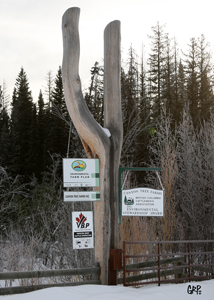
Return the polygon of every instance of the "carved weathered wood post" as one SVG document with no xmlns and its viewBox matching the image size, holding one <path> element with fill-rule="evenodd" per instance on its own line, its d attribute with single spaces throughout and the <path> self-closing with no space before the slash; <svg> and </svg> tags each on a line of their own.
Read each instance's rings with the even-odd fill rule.
<svg viewBox="0 0 214 300">
<path fill-rule="evenodd" d="M 122 119 L 120 89 L 120 69 L 121 65 L 120 54 L 120 21 L 114 21 L 107 25 L 104 34 L 104 126 L 111 132 L 110 138 L 95 120 L 89 111 L 82 94 L 81 85 L 79 74 L 79 64 L 80 46 L 78 29 L 80 9 L 76 7 L 68 9 L 64 14 L 62 21 L 63 43 L 63 55 L 62 74 L 65 97 L 66 102 L 69 113 L 74 124 L 82 141 L 87 154 L 89 158 L 99 158 L 100 162 L 100 187 L 101 201 L 95 203 L 94 222 L 95 220 L 95 260 L 101 264 L 101 280 L 102 284 L 108 284 L 108 271 L 109 249 L 116 249 L 118 246 L 118 172 L 122 143 Z"/>
</svg>

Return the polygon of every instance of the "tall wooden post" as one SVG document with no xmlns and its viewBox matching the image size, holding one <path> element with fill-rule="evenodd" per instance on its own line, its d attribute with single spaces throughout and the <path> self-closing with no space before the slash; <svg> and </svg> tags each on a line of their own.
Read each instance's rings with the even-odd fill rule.
<svg viewBox="0 0 214 300">
<path fill-rule="evenodd" d="M 118 247 L 118 172 L 122 143 L 122 118 L 120 88 L 120 70 L 121 66 L 120 57 L 120 22 L 116 21 L 112 22 L 106 27 L 104 35 L 104 126 L 109 129 L 111 136 L 109 137 L 95 120 L 89 111 L 82 94 L 81 85 L 79 74 L 79 64 L 80 46 L 78 29 L 80 9 L 76 7 L 67 10 L 64 14 L 62 20 L 63 44 L 63 55 L 62 74 L 65 97 L 66 102 L 69 113 L 74 124 L 82 141 L 87 154 L 89 158 L 99 158 L 100 162 L 100 192 L 101 200 L 94 205 L 95 209 L 94 215 L 95 227 L 95 260 L 101 264 L 101 284 L 108 284 L 108 268 L 109 252 L 110 248 L 115 249 Z"/>
</svg>

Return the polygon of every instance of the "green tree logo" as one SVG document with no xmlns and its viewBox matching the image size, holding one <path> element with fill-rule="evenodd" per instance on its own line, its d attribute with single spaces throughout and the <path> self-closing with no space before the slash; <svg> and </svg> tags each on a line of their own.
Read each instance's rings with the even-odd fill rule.
<svg viewBox="0 0 214 300">
<path fill-rule="evenodd" d="M 134 199 L 130 197 L 127 199 L 126 195 L 124 198 L 124 204 L 127 205 L 133 205 L 134 203 Z"/>
</svg>

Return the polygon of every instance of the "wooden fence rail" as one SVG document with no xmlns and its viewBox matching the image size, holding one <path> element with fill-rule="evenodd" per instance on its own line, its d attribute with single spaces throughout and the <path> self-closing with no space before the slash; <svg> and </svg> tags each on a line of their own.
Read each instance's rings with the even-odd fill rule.
<svg viewBox="0 0 214 300">
<path fill-rule="evenodd" d="M 118 282 L 119 284 L 123 283 L 124 286 L 134 286 L 153 283 L 165 283 L 187 281 L 205 280 L 214 278 L 214 240 L 192 240 L 190 241 L 155 241 L 133 242 L 123 242 L 123 278 L 118 278 Z M 136 255 L 132 254 L 127 254 L 126 249 L 126 245 L 135 245 L 142 245 L 149 244 L 153 246 L 153 251 L 149 253 L 142 252 Z M 165 250 L 161 251 L 161 247 L 165 244 L 178 245 L 183 246 L 182 251 L 175 251 L 165 252 Z M 126 265 L 126 259 L 148 259 L 149 261 Z M 161 257 L 168 257 L 171 256 L 171 258 L 161 259 Z M 137 272 L 136 275 L 129 274 L 132 272 Z M 149 260 L 155 257 L 156 257 L 156 260 Z M 169 279 L 165 277 L 170 276 Z"/>
<path fill-rule="evenodd" d="M 151 279 L 157 278 L 158 276 L 158 272 L 145 273 L 146 270 L 148 267 L 150 271 L 155 270 L 157 270 L 158 263 L 158 259 L 154 261 L 143 262 L 132 264 L 126 265 L 126 271 L 133 272 L 138 272 L 143 271 L 144 273 L 139 275 L 127 276 L 126 279 L 126 283 Z M 180 264 L 184 265 L 183 258 L 184 257 L 175 257 L 177 258 L 164 259 L 160 260 L 160 265 L 165 265 L 170 264 L 174 265 L 174 269 L 170 270 L 162 271 L 160 272 L 160 276 L 162 277 L 170 275 L 174 275 L 181 276 L 182 272 L 183 272 L 183 268 Z M 117 283 L 119 284 L 123 284 L 123 278 L 118 278 Z M 120 272 L 124 271 L 123 270 L 122 268 L 119 272 Z"/>
<path fill-rule="evenodd" d="M 0 280 L 4 280 L 25 279 L 32 279 L 32 285 L 20 286 L 8 287 L 0 288 L 0 295 L 9 295 L 13 294 L 24 293 L 41 289 L 51 287 L 58 287 L 73 286 L 87 284 L 102 284 L 99 278 L 100 272 L 100 266 L 97 265 L 96 267 L 88 268 L 75 269 L 63 270 L 50 270 L 44 271 L 12 272 L 0 272 Z M 61 283 L 45 284 L 41 284 L 37 285 L 34 280 L 40 278 L 60 277 L 67 276 L 76 276 L 78 275 L 92 275 L 92 279 L 90 280 L 71 282 Z"/>
</svg>

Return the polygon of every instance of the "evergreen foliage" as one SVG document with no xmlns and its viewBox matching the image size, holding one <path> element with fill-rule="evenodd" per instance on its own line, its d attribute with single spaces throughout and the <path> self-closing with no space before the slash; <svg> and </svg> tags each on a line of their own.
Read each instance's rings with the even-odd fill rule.
<svg viewBox="0 0 214 300">
<path fill-rule="evenodd" d="M 68 127 L 66 122 L 65 121 L 69 122 L 68 114 L 65 102 L 63 88 L 61 67 L 59 67 L 56 77 L 54 84 L 55 83 L 52 93 L 51 111 L 49 129 L 50 130 L 49 135 L 51 144 L 50 145 L 51 153 L 60 153 L 65 156 L 66 155 L 68 136 Z"/>
<path fill-rule="evenodd" d="M 3 88 L 0 85 L 0 154 L 1 152 L 0 159 L 0 166 L 5 167 L 7 166 L 9 161 L 10 141 L 10 129 L 9 131 L 10 121 L 9 116 L 7 108 L 7 97 Z"/>
<path fill-rule="evenodd" d="M 87 104 L 90 111 L 94 117 L 97 122 L 102 126 L 104 126 L 104 107 L 103 103 L 104 99 L 103 87 L 104 83 L 103 78 L 104 74 L 104 70 L 102 66 L 99 66 L 99 62 L 95 62 L 94 66 L 91 69 L 91 82 L 90 86 L 88 90 L 85 94 L 85 100 Z"/>
<path fill-rule="evenodd" d="M 34 147 L 33 136 L 33 127 L 34 117 L 33 102 L 26 73 L 22 67 L 16 81 L 16 87 L 14 90 L 12 105 L 11 120 L 11 133 L 13 144 L 13 150 L 12 157 L 13 155 L 13 160 L 11 168 L 12 174 L 19 174 L 27 177 L 33 170 L 33 164 L 31 158 L 31 153 Z"/>
<path fill-rule="evenodd" d="M 148 93 L 150 98 L 150 102 L 152 110 L 152 117 L 155 118 L 160 115 L 161 111 L 161 107 L 163 106 L 165 94 L 164 96 L 163 84 L 169 79 L 166 74 L 170 75 L 169 65 L 169 56 L 167 57 L 168 61 L 167 64 L 166 57 L 166 48 L 169 54 L 169 47 L 167 35 L 164 31 L 164 26 L 160 26 L 158 22 L 155 27 L 152 27 L 153 34 L 150 38 L 152 43 L 151 53 L 148 60 L 149 69 L 148 74 L 149 72 L 148 80 L 149 84 L 149 88 Z"/>
</svg>

